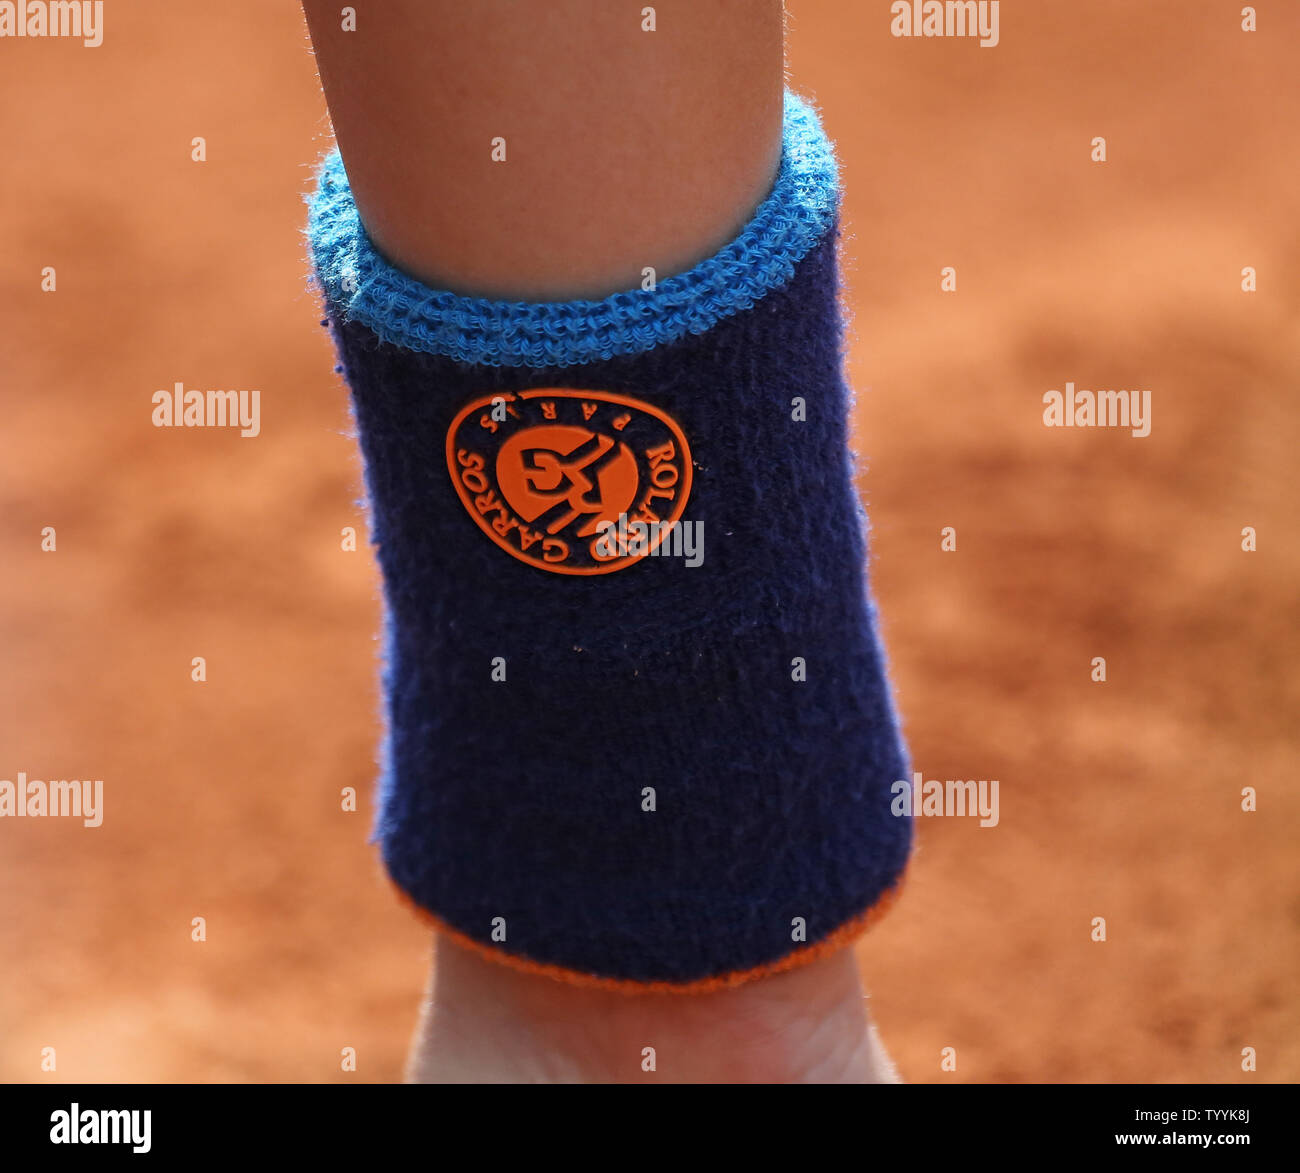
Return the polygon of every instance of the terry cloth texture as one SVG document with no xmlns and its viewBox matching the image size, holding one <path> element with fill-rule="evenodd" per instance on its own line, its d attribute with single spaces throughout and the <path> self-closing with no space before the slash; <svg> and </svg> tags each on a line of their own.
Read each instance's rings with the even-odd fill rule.
<svg viewBox="0 0 1300 1173">
<path fill-rule="evenodd" d="M 911 847 L 911 820 L 891 813 L 892 784 L 909 777 L 866 583 L 865 519 L 853 486 L 836 262 L 837 181 L 833 157 L 811 107 L 788 95 L 782 169 L 772 193 L 737 240 L 687 274 L 598 302 L 496 303 L 433 291 L 389 266 L 364 236 L 337 153 L 324 163 L 309 222 L 313 256 L 356 415 L 387 614 L 385 681 L 388 722 L 376 831 L 391 878 L 440 924 L 512 965 L 634 988 L 704 989 L 805 960 L 849 934 L 897 886 Z M 687 523 L 703 539 L 700 565 L 672 556 L 597 556 L 598 527 L 620 516 Z"/>
</svg>

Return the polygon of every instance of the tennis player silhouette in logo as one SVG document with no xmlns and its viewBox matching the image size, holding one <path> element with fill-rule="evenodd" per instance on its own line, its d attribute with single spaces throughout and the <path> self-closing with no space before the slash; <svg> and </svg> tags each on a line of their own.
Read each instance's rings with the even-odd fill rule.
<svg viewBox="0 0 1300 1173">
<path fill-rule="evenodd" d="M 585 538 L 597 533 L 602 522 L 614 522 L 633 505 L 640 481 L 635 455 L 627 444 L 583 427 L 557 424 L 528 427 L 512 435 L 499 450 L 496 468 L 498 484 L 509 505 L 528 523 L 540 522 L 551 536 L 579 522 L 575 536 Z"/>
</svg>

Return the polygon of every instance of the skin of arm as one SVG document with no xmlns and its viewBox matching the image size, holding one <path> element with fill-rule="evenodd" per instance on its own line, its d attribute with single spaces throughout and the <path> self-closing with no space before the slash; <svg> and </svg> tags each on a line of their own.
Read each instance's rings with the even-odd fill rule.
<svg viewBox="0 0 1300 1173">
<path fill-rule="evenodd" d="M 356 31 L 344 31 L 337 3 L 308 0 L 304 4 L 331 117 L 361 216 L 374 243 L 392 262 L 433 287 L 471 295 L 512 300 L 595 298 L 641 286 L 646 266 L 665 276 L 684 271 L 719 249 L 738 232 L 770 189 L 779 163 L 783 91 L 783 17 L 780 0 L 668 0 L 655 5 L 655 31 L 643 31 L 642 7 L 599 0 L 557 0 L 524 4 L 514 0 L 390 0 L 357 7 Z"/>
<path fill-rule="evenodd" d="M 354 196 L 370 237 L 391 262 L 430 285 L 460 294 L 514 300 L 593 298 L 641 286 L 647 266 L 661 278 L 686 270 L 734 238 L 769 190 L 779 165 L 784 82 L 783 15 L 781 0 L 663 0 L 655 6 L 655 30 L 646 32 L 643 7 L 600 0 L 474 0 L 390 0 L 356 7 L 356 31 L 344 31 L 334 0 L 304 0 L 321 79 Z M 898 1079 L 870 1024 L 854 954 L 846 949 L 796 970 L 706 995 L 625 994 L 586 989 L 497 966 L 441 939 L 407 1074 L 418 1081 L 633 1082 L 890 1082 Z M 646 1048 L 654 1048 L 654 1068 L 646 1069 Z"/>
</svg>

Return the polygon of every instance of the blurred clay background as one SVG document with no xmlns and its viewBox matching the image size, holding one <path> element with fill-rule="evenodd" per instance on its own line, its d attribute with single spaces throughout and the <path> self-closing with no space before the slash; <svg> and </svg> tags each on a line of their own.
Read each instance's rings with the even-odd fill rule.
<svg viewBox="0 0 1300 1173">
<path fill-rule="evenodd" d="M 905 897 L 857 949 L 883 1036 L 909 1081 L 1292 1081 L 1300 1077 L 1300 886 L 1296 865 L 1300 612 L 1295 455 L 1300 446 L 1299 7 L 1284 0 L 1257 3 L 1259 32 L 1243 33 L 1238 0 L 1003 2 L 1000 44 L 892 38 L 885 0 L 790 0 L 790 82 L 817 101 L 842 157 L 860 483 L 872 517 L 873 580 L 916 767 L 928 778 L 998 778 L 1002 821 L 925 820 Z M 0 778 L 104 778 L 105 823 L 94 831 L 68 819 L 0 819 L 0 1080 L 396 1080 L 426 977 L 429 935 L 391 895 L 368 837 L 377 738 L 378 577 L 365 537 L 357 450 L 304 257 L 302 197 L 331 134 L 298 6 L 239 0 L 212 6 L 108 0 L 101 48 L 63 40 L 0 40 L 0 397 Z M 262 434 L 152 427 L 152 394 L 174 385 L 261 390 Z M 1151 390 L 1152 434 L 1043 427 L 1042 393 L 1065 385 Z M 359 528 L 359 552 L 340 549 L 345 526 Z M 207 682 L 191 682 L 192 657 L 207 658 Z M 1258 1072 L 1242 1072 L 1242 1047 L 1257 1048 Z M 346 786 L 361 795 L 356 814 L 339 809 Z M 957 552 L 940 551 L 942 527 L 957 530 Z M 1091 161 L 1093 137 L 1106 137 L 1108 162 Z M 1244 786 L 1257 788 L 1258 811 L 1241 811 Z M 943 1047 L 956 1047 L 957 1071 L 940 1071 Z M 44 526 L 56 527 L 57 552 L 41 552 Z M 1257 270 L 1258 292 L 1242 292 L 1243 267 Z M 1256 528 L 1258 551 L 1242 551 L 1242 527 Z M 358 1072 L 340 1071 L 340 1049 L 351 1046 Z"/>
</svg>

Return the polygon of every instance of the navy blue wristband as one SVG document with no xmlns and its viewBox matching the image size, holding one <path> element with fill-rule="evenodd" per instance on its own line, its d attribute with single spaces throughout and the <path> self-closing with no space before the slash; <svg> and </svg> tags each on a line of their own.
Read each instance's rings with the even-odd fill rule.
<svg viewBox="0 0 1300 1173">
<path fill-rule="evenodd" d="M 845 944 L 888 901 L 909 857 L 911 821 L 891 811 L 892 784 L 909 777 L 866 583 L 865 519 L 853 487 L 836 260 L 837 177 L 833 155 L 810 106 L 788 95 L 782 168 L 773 190 L 737 240 L 686 274 L 596 302 L 505 304 L 432 291 L 383 260 L 365 236 L 337 153 L 326 161 L 311 209 L 310 242 L 356 414 L 387 612 L 386 694 L 389 725 L 376 828 L 389 874 L 412 902 L 463 943 L 515 966 L 623 989 L 705 990 L 795 965 Z"/>
</svg>

